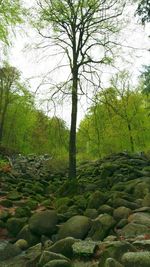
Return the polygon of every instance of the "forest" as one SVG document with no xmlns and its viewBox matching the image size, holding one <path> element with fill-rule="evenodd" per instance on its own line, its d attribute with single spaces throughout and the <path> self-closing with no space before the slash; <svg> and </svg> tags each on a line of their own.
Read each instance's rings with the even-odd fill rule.
<svg viewBox="0 0 150 267">
<path fill-rule="evenodd" d="M 0 267 L 150 267 L 150 99 L 150 49 L 149 45 L 150 31 L 150 0 L 4 0 L 0 0 L 0 162 Z"/>
</svg>

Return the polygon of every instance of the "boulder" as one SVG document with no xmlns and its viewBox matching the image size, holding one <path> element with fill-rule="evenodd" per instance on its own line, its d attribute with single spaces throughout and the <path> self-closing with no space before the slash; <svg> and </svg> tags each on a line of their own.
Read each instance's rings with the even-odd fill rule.
<svg viewBox="0 0 150 267">
<path fill-rule="evenodd" d="M 79 241 L 78 240 L 71 237 L 66 237 L 68 238 L 65 238 L 54 243 L 56 244 L 53 245 L 49 248 L 47 250 L 52 252 L 61 254 L 69 258 L 71 258 L 73 255 L 73 250 L 72 246 L 75 242 Z"/>
<path fill-rule="evenodd" d="M 48 251 L 44 251 L 41 256 L 39 262 L 38 267 L 42 267 L 47 263 L 50 261 L 55 260 L 64 260 L 68 261 L 70 260 L 61 254 L 56 253 Z"/>
<path fill-rule="evenodd" d="M 118 208 L 114 210 L 113 215 L 114 219 L 118 220 L 116 221 L 123 219 L 127 219 L 128 217 L 131 213 L 132 212 L 131 209 L 130 209 L 126 207 L 121 206 L 123 207 L 118 207 Z"/>
<path fill-rule="evenodd" d="M 26 223 L 27 222 L 27 218 L 17 218 L 13 217 L 15 218 L 11 218 L 7 220 L 6 227 L 9 233 L 13 236 L 15 236 L 19 233 L 22 228 Z"/>
<path fill-rule="evenodd" d="M 29 246 L 27 241 L 23 239 L 20 239 L 16 241 L 15 244 L 17 247 L 18 247 L 22 250 L 26 250 L 28 247 Z"/>
<path fill-rule="evenodd" d="M 40 242 L 40 237 L 37 236 L 31 232 L 28 225 L 25 225 L 18 234 L 17 237 L 17 239 L 22 239 L 26 240 L 29 246 L 33 246 Z"/>
<path fill-rule="evenodd" d="M 42 267 L 71 267 L 71 263 L 65 260 L 53 260 L 49 262 Z"/>
<path fill-rule="evenodd" d="M 102 240 L 108 235 L 110 230 L 115 226 L 116 222 L 111 215 L 107 214 L 103 214 L 99 215 L 95 220 L 93 220 L 91 228 L 89 232 L 88 237 L 91 237 L 93 241 L 94 240 Z"/>
<path fill-rule="evenodd" d="M 19 247 L 13 244 L 6 242 L 8 241 L 3 242 L 5 241 L 1 242 L 0 243 L 0 261 L 3 261 L 16 256 L 17 255 L 19 255 L 22 251 Z"/>
<path fill-rule="evenodd" d="M 134 223 L 140 224 L 145 226 L 149 226 L 150 224 L 150 214 L 145 212 L 136 212 L 138 213 L 133 213 L 133 214 L 129 216 L 128 221 Z"/>
<path fill-rule="evenodd" d="M 86 240 L 84 241 L 79 241 L 75 242 L 72 246 L 73 250 L 73 254 L 80 257 L 81 255 L 82 257 L 85 256 L 83 257 L 93 256 L 94 254 L 98 249 L 98 243 L 96 242 Z"/>
<path fill-rule="evenodd" d="M 104 265 L 104 267 L 124 267 L 124 266 L 114 259 L 113 258 L 109 258 L 107 259 L 106 260 L 106 261 Z M 103 267 L 101 265 L 98 267 Z"/>
<path fill-rule="evenodd" d="M 129 252 L 124 254 L 122 258 L 122 262 L 124 266 L 125 267 L 134 267 L 132 266 L 141 267 L 149 267 L 150 265 L 150 252 L 146 251 L 140 251 L 136 252 Z"/>
<path fill-rule="evenodd" d="M 90 228 L 91 224 L 91 222 L 89 218 L 85 216 L 81 216 L 77 215 L 69 219 L 68 221 L 63 224 L 58 233 L 58 239 L 62 239 L 66 237 L 73 237 L 79 239 L 84 239 L 86 236 Z"/>
<path fill-rule="evenodd" d="M 31 231 L 33 233 L 37 235 L 46 235 L 50 236 L 56 232 L 56 226 L 58 219 L 56 212 L 52 210 L 47 210 L 35 214 L 30 218 L 29 223 L 29 228 Z"/>
<path fill-rule="evenodd" d="M 88 204 L 88 208 L 92 208 L 97 209 L 101 206 L 100 205 L 104 204 L 106 200 L 106 198 L 105 194 L 100 191 L 97 190 L 97 191 L 93 193 L 90 197 Z"/>
<path fill-rule="evenodd" d="M 100 246 L 100 252 L 101 250 L 100 257 L 100 262 L 99 266 L 105 266 L 105 263 L 108 258 L 112 258 L 120 262 L 122 257 L 124 253 L 131 251 L 136 251 L 136 250 L 133 245 L 132 246 L 129 242 L 123 241 L 115 241 L 111 242 L 103 242 Z"/>
<path fill-rule="evenodd" d="M 136 237 L 137 236 L 147 234 L 145 235 L 149 235 L 150 234 L 150 230 L 148 226 L 144 225 L 131 222 L 131 223 L 128 224 L 120 230 L 120 235 L 125 237 L 126 238 Z"/>
</svg>

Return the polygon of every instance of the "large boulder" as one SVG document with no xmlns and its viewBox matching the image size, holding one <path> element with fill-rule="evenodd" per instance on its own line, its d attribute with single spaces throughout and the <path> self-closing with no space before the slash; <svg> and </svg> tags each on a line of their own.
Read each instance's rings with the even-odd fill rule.
<svg viewBox="0 0 150 267">
<path fill-rule="evenodd" d="M 100 260 L 99 267 L 104 266 L 105 266 L 105 263 L 108 258 L 112 258 L 120 262 L 122 257 L 124 253 L 131 251 L 132 253 L 133 251 L 135 252 L 136 250 L 133 245 L 132 246 L 129 242 L 123 241 L 115 241 L 111 242 L 104 242 L 100 247 L 101 252 L 100 255 Z"/>
<path fill-rule="evenodd" d="M 33 246 L 40 242 L 40 237 L 36 235 L 31 232 L 28 225 L 25 225 L 18 234 L 17 237 L 17 239 L 22 239 L 26 240 L 29 246 Z"/>
<path fill-rule="evenodd" d="M 146 251 L 139 251 L 137 252 L 129 252 L 124 254 L 122 258 L 122 262 L 125 267 L 134 267 L 132 266 L 141 267 L 149 267 L 150 265 L 150 252 Z"/>
<path fill-rule="evenodd" d="M 98 209 L 100 206 L 101 205 L 105 203 L 107 198 L 106 198 L 105 194 L 100 191 L 97 190 L 97 191 L 93 193 L 90 197 L 88 204 L 88 208 L 91 208 Z"/>
<path fill-rule="evenodd" d="M 10 243 L 9 244 L 6 240 L 4 243 L 4 240 L 1 244 L 0 242 L 0 261 L 3 261 L 16 256 L 20 254 L 22 251 L 19 247 Z"/>
<path fill-rule="evenodd" d="M 118 207 L 118 208 L 114 210 L 113 215 L 114 219 L 119 220 L 123 219 L 127 219 L 128 217 L 131 213 L 132 212 L 131 209 L 130 209 L 126 207 L 125 207 L 121 206 L 123 207 Z"/>
<path fill-rule="evenodd" d="M 39 235 L 46 235 L 50 236 L 55 233 L 56 229 L 56 225 L 58 221 L 57 213 L 55 211 L 51 210 L 47 210 L 35 214 L 30 218 L 29 223 L 29 227 L 32 233 Z"/>
<path fill-rule="evenodd" d="M 146 212 L 138 212 L 136 213 L 135 213 L 129 216 L 128 221 L 134 223 L 140 224 L 145 226 L 149 226 L 150 224 L 150 214 Z"/>
<path fill-rule="evenodd" d="M 52 252 L 61 254 L 69 258 L 71 258 L 73 255 L 73 250 L 72 246 L 76 241 L 77 243 L 77 240 L 71 237 L 66 237 L 68 238 L 65 238 L 54 243 L 56 244 L 53 245 L 49 248 L 47 250 Z"/>
<path fill-rule="evenodd" d="M 65 257 L 65 256 L 61 254 L 48 251 L 43 251 L 43 252 L 40 258 L 39 262 L 38 267 L 42 267 L 47 263 L 53 260 L 64 260 L 69 261 L 69 259 Z"/>
<path fill-rule="evenodd" d="M 102 240 L 108 235 L 110 230 L 115 226 L 116 222 L 111 215 L 107 214 L 103 214 L 99 215 L 94 221 L 93 219 L 92 226 L 89 232 L 88 237 L 91 237 L 93 241 L 94 240 Z"/>
<path fill-rule="evenodd" d="M 143 224 L 139 224 L 131 222 L 131 223 L 128 224 L 120 230 L 120 235 L 125 237 L 126 238 L 136 237 L 137 236 L 147 234 L 145 235 L 149 235 L 150 234 L 150 230 L 149 227 Z"/>
<path fill-rule="evenodd" d="M 22 228 L 26 223 L 27 222 L 27 218 L 14 218 L 16 217 L 8 219 L 6 225 L 7 229 L 11 236 L 15 236 L 19 233 Z"/>
<path fill-rule="evenodd" d="M 84 239 L 86 236 L 89 230 L 91 225 L 91 221 L 88 217 L 84 216 L 82 216 L 76 215 L 71 218 L 66 222 L 63 224 L 58 233 L 58 239 L 62 239 L 66 237 L 73 237 L 79 239 Z"/>
</svg>

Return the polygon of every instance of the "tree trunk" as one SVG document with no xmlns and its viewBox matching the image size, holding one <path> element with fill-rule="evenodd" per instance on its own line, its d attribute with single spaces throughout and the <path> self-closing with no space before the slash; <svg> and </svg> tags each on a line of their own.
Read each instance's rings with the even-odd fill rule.
<svg viewBox="0 0 150 267">
<path fill-rule="evenodd" d="M 132 134 L 131 126 L 129 122 L 128 123 L 128 128 L 130 141 L 131 149 L 132 152 L 134 152 L 134 142 Z"/>
<path fill-rule="evenodd" d="M 78 75 L 77 71 L 74 71 L 73 76 L 72 94 L 72 105 L 71 122 L 70 134 L 69 147 L 69 178 L 71 179 L 75 179 L 76 177 L 76 134 L 77 116 L 77 109 L 78 97 L 77 93 L 78 85 Z"/>
</svg>

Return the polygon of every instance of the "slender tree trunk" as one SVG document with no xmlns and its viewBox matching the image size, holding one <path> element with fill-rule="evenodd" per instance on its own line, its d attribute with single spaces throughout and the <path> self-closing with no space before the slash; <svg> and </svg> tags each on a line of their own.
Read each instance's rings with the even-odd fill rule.
<svg viewBox="0 0 150 267">
<path fill-rule="evenodd" d="M 77 109 L 78 97 L 77 93 L 78 85 L 78 74 L 77 70 L 74 70 L 73 73 L 73 77 L 72 94 L 72 105 L 71 122 L 70 134 L 69 147 L 69 178 L 71 179 L 75 179 L 76 177 L 76 134 L 77 116 Z"/>
<path fill-rule="evenodd" d="M 128 123 L 127 127 L 128 126 L 129 135 L 131 148 L 131 151 L 134 152 L 134 140 L 133 139 L 131 126 L 129 122 Z"/>
</svg>

